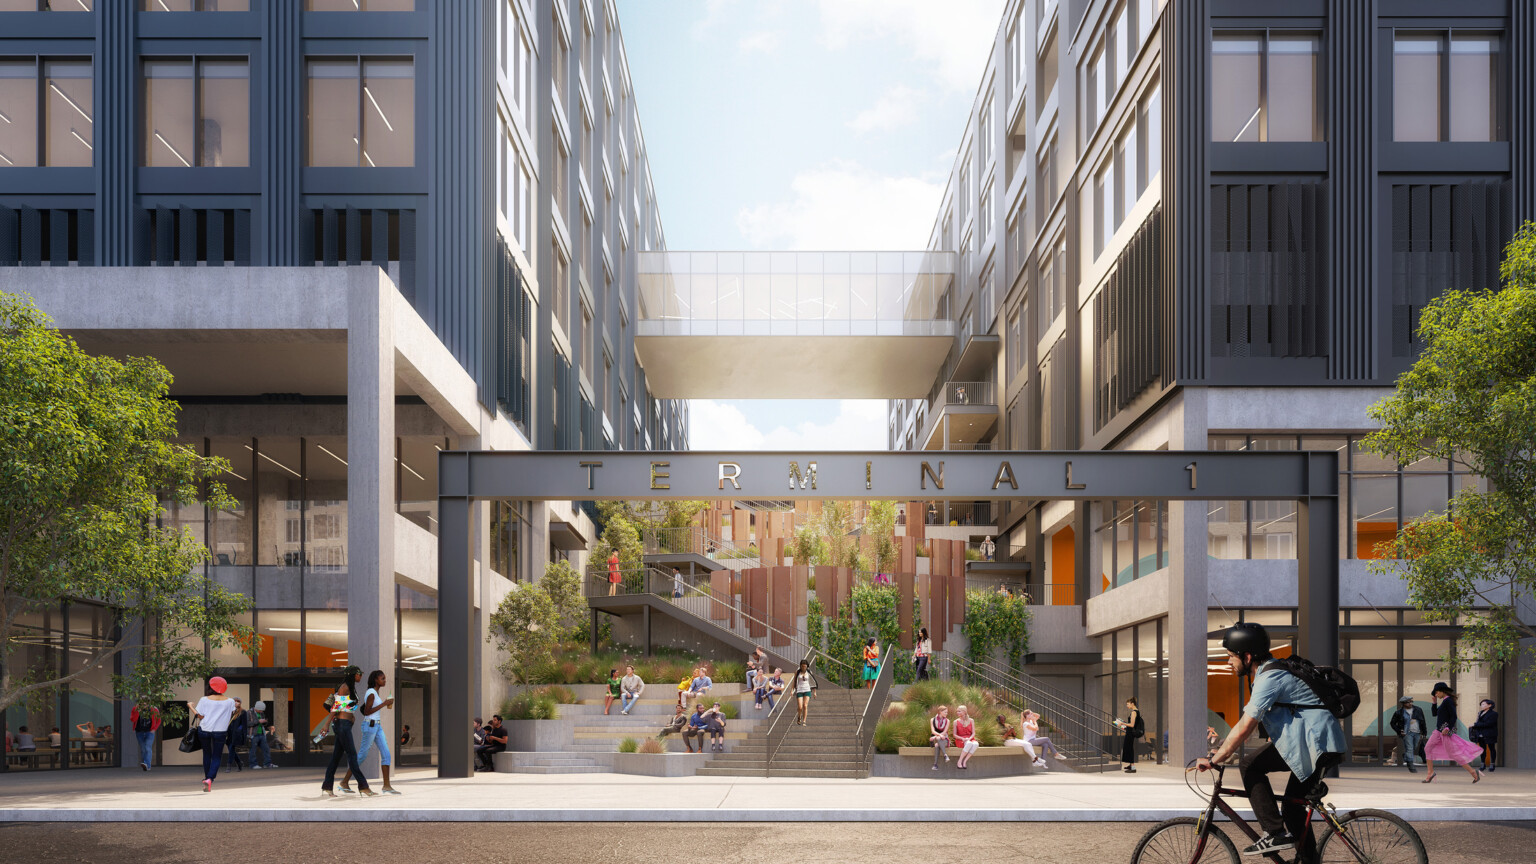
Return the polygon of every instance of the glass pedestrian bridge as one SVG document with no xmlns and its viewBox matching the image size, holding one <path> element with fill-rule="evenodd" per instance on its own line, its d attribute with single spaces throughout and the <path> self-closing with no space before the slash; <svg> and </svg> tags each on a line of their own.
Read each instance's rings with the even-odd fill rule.
<svg viewBox="0 0 1536 864">
<path fill-rule="evenodd" d="M 639 305 L 635 344 L 653 391 L 661 398 L 915 398 L 926 394 L 952 346 L 956 330 L 950 306 L 957 259 L 953 252 L 686 252 L 639 252 Z"/>
</svg>

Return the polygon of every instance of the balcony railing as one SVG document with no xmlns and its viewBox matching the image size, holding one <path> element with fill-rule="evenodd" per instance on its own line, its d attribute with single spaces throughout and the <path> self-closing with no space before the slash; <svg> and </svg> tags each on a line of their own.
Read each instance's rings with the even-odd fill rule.
<svg viewBox="0 0 1536 864">
<path fill-rule="evenodd" d="M 935 408 L 943 406 L 989 405 L 996 405 L 995 385 L 989 382 L 950 381 L 942 387 L 935 402 Z"/>
</svg>

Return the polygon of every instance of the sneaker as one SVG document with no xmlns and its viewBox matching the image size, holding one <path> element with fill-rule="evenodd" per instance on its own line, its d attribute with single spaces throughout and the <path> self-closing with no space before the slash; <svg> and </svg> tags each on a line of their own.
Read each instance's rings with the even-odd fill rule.
<svg viewBox="0 0 1536 864">
<path fill-rule="evenodd" d="M 252 765 L 251 768 L 253 770 L 261 770 L 263 766 L 257 765 Z"/>
<path fill-rule="evenodd" d="M 1242 854 L 1246 856 L 1258 856 L 1293 849 L 1296 845 L 1296 838 L 1286 834 L 1267 834 L 1257 842 L 1242 850 Z"/>
</svg>

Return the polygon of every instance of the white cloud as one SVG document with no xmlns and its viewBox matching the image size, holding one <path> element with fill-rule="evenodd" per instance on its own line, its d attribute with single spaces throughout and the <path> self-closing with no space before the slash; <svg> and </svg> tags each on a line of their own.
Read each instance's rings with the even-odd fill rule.
<svg viewBox="0 0 1536 864">
<path fill-rule="evenodd" d="M 734 0 L 704 0 L 704 7 L 703 14 L 694 23 L 691 29 L 691 34 L 694 40 L 704 40 L 713 28 L 724 20 L 729 7 L 734 6 Z"/>
<path fill-rule="evenodd" d="M 939 81 L 948 87 L 961 90 L 976 90 L 1005 6 L 1004 0 L 819 0 L 823 39 L 830 48 L 838 48 L 856 40 L 877 40 L 906 47 L 916 60 L 934 65 Z"/>
<path fill-rule="evenodd" d="M 735 406 L 712 400 L 691 400 L 689 412 L 690 447 L 695 450 L 768 451 L 882 450 L 887 449 L 886 402 L 878 400 L 839 400 L 837 415 L 823 424 L 808 420 L 793 420 L 764 431 L 756 426 Z"/>
<path fill-rule="evenodd" d="M 890 132 L 918 122 L 918 107 L 925 95 L 922 91 L 901 85 L 897 85 L 881 95 L 874 105 L 856 115 L 847 125 L 860 134 L 875 131 Z"/>
<path fill-rule="evenodd" d="M 770 54 L 777 50 L 781 43 L 784 34 L 780 31 L 765 30 L 755 32 L 741 38 L 738 43 L 738 51 L 743 54 Z"/>
<path fill-rule="evenodd" d="M 750 247 L 795 250 L 859 249 L 863 251 L 924 249 L 943 193 L 942 183 L 923 177 L 879 175 L 853 163 L 839 162 L 797 174 L 790 185 L 792 199 L 742 208 L 737 217 L 738 228 Z"/>
</svg>

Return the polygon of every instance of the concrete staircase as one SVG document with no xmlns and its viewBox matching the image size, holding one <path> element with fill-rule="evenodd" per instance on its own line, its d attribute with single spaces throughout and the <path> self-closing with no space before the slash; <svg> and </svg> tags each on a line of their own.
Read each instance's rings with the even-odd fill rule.
<svg viewBox="0 0 1536 864">
<path fill-rule="evenodd" d="M 821 688 L 810 705 L 807 726 L 795 726 L 793 697 L 779 701 L 771 716 L 763 719 L 746 739 L 726 753 L 713 755 L 698 772 L 698 776 L 764 776 L 769 728 L 782 711 L 790 714 L 779 723 L 783 738 L 767 771 L 767 776 L 813 778 L 861 778 L 867 775 L 855 737 L 868 695 L 866 691 Z"/>
</svg>

